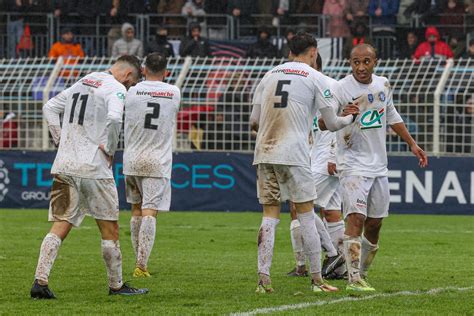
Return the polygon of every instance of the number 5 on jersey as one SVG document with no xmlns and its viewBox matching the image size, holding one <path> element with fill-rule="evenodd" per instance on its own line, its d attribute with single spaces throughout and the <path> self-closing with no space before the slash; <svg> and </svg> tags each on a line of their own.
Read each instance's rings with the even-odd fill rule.
<svg viewBox="0 0 474 316">
<path fill-rule="evenodd" d="M 158 129 L 158 125 L 152 123 L 152 119 L 158 119 L 160 114 L 160 105 L 161 104 L 148 102 L 146 107 L 153 108 L 153 112 L 151 113 L 147 113 L 145 116 L 145 123 L 144 128 L 147 129 L 157 130 Z"/>
<path fill-rule="evenodd" d="M 274 108 L 286 108 L 288 104 L 288 95 L 289 95 L 288 91 L 283 91 L 284 85 L 289 85 L 291 84 L 291 80 L 279 80 L 277 83 L 277 87 L 276 89 L 275 96 L 281 96 L 281 102 L 277 103 L 274 103 Z"/>
</svg>

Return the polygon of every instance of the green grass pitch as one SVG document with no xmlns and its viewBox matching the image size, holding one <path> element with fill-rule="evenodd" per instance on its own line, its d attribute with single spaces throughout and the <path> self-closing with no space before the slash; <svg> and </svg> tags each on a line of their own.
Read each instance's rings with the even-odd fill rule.
<svg viewBox="0 0 474 316">
<path fill-rule="evenodd" d="M 134 264 L 129 227 L 130 212 L 122 212 L 120 220 L 124 280 L 131 280 L 133 285 L 150 288 L 149 295 L 136 297 L 108 297 L 105 269 L 100 253 L 100 237 L 94 221 L 87 217 L 80 229 L 74 229 L 61 248 L 50 278 L 50 286 L 59 299 L 51 301 L 35 301 L 28 298 L 41 242 L 49 227 L 46 210 L 0 210 L 0 314 L 128 314 L 132 315 L 149 314 L 227 314 L 274 307 L 276 312 L 282 314 L 396 314 L 401 315 L 474 314 L 474 217 L 393 215 L 385 221 L 381 236 L 380 249 L 370 273 L 371 284 L 377 289 L 377 293 L 354 295 L 345 291 L 343 281 L 333 283 L 343 289 L 335 294 L 317 294 L 309 293 L 309 278 L 290 278 L 285 275 L 294 265 L 289 234 L 289 215 L 284 213 L 278 229 L 272 272 L 273 285 L 276 292 L 270 295 L 258 296 L 254 293 L 256 282 L 256 238 L 261 216 L 259 213 L 226 213 L 174 212 L 157 216 L 157 240 L 148 266 L 153 277 L 149 279 L 132 280 L 131 274 Z M 311 303 L 305 309 L 303 303 Z M 339 299 L 340 303 L 330 303 Z"/>
</svg>

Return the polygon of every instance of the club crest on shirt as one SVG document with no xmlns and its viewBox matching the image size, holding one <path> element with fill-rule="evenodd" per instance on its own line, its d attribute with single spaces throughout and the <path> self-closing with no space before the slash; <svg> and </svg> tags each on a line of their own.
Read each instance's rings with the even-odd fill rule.
<svg viewBox="0 0 474 316">
<path fill-rule="evenodd" d="M 125 94 L 121 92 L 119 92 L 116 94 L 119 99 L 123 101 L 125 100 Z"/>
<path fill-rule="evenodd" d="M 332 98 L 332 94 L 330 89 L 326 89 L 325 91 L 324 89 L 323 96 L 326 98 Z"/>
<path fill-rule="evenodd" d="M 382 91 L 380 92 L 379 93 L 379 97 L 380 101 L 384 102 L 386 98 L 385 99 L 385 95 L 383 91 Z"/>
<path fill-rule="evenodd" d="M 372 109 L 367 111 L 361 116 L 360 121 L 360 128 L 363 130 L 367 129 L 382 128 L 383 126 L 382 122 L 381 120 L 384 114 L 385 110 L 384 108 L 383 108 L 379 110 L 375 109 Z"/>
<path fill-rule="evenodd" d="M 368 95 L 368 99 L 369 103 L 373 103 L 374 99 L 374 95 L 370 93 Z"/>
</svg>

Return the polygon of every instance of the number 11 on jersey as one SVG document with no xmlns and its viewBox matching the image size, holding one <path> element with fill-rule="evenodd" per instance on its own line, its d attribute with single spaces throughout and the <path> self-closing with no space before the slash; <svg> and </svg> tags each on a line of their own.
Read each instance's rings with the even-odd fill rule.
<svg viewBox="0 0 474 316">
<path fill-rule="evenodd" d="M 83 125 L 86 107 L 87 106 L 88 94 L 82 95 L 79 94 L 81 93 L 76 93 L 72 95 L 73 101 L 73 102 L 70 114 L 69 123 L 73 123 L 75 112 L 76 106 L 79 99 L 80 97 L 81 103 L 81 108 L 80 106 L 79 116 L 77 124 L 82 126 Z"/>
</svg>

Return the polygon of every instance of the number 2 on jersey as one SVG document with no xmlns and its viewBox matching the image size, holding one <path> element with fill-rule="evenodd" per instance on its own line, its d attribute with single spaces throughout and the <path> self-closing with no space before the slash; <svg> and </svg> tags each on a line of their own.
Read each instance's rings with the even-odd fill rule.
<svg viewBox="0 0 474 316">
<path fill-rule="evenodd" d="M 291 84 L 291 80 L 279 80 L 277 83 L 277 87 L 276 89 L 275 96 L 281 96 L 281 102 L 279 103 L 274 103 L 274 108 L 286 108 L 288 104 L 288 95 L 289 95 L 288 91 L 284 91 L 282 90 L 284 85 L 288 85 Z"/>
<path fill-rule="evenodd" d="M 79 96 L 81 95 L 79 94 L 81 93 L 76 93 L 72 95 L 73 101 L 73 102 L 70 114 L 69 123 L 73 123 L 75 112 L 76 106 L 80 96 L 81 104 L 80 110 L 79 113 L 79 118 L 77 124 L 82 125 L 83 125 L 86 107 L 88 98 L 87 94 Z"/>
<path fill-rule="evenodd" d="M 156 119 L 159 118 L 160 112 L 160 105 L 161 104 L 148 102 L 147 105 L 147 107 L 153 108 L 153 112 L 145 115 L 145 123 L 144 128 L 149 129 L 157 130 L 158 126 L 159 125 L 153 124 L 152 123 L 152 119 Z"/>
</svg>

